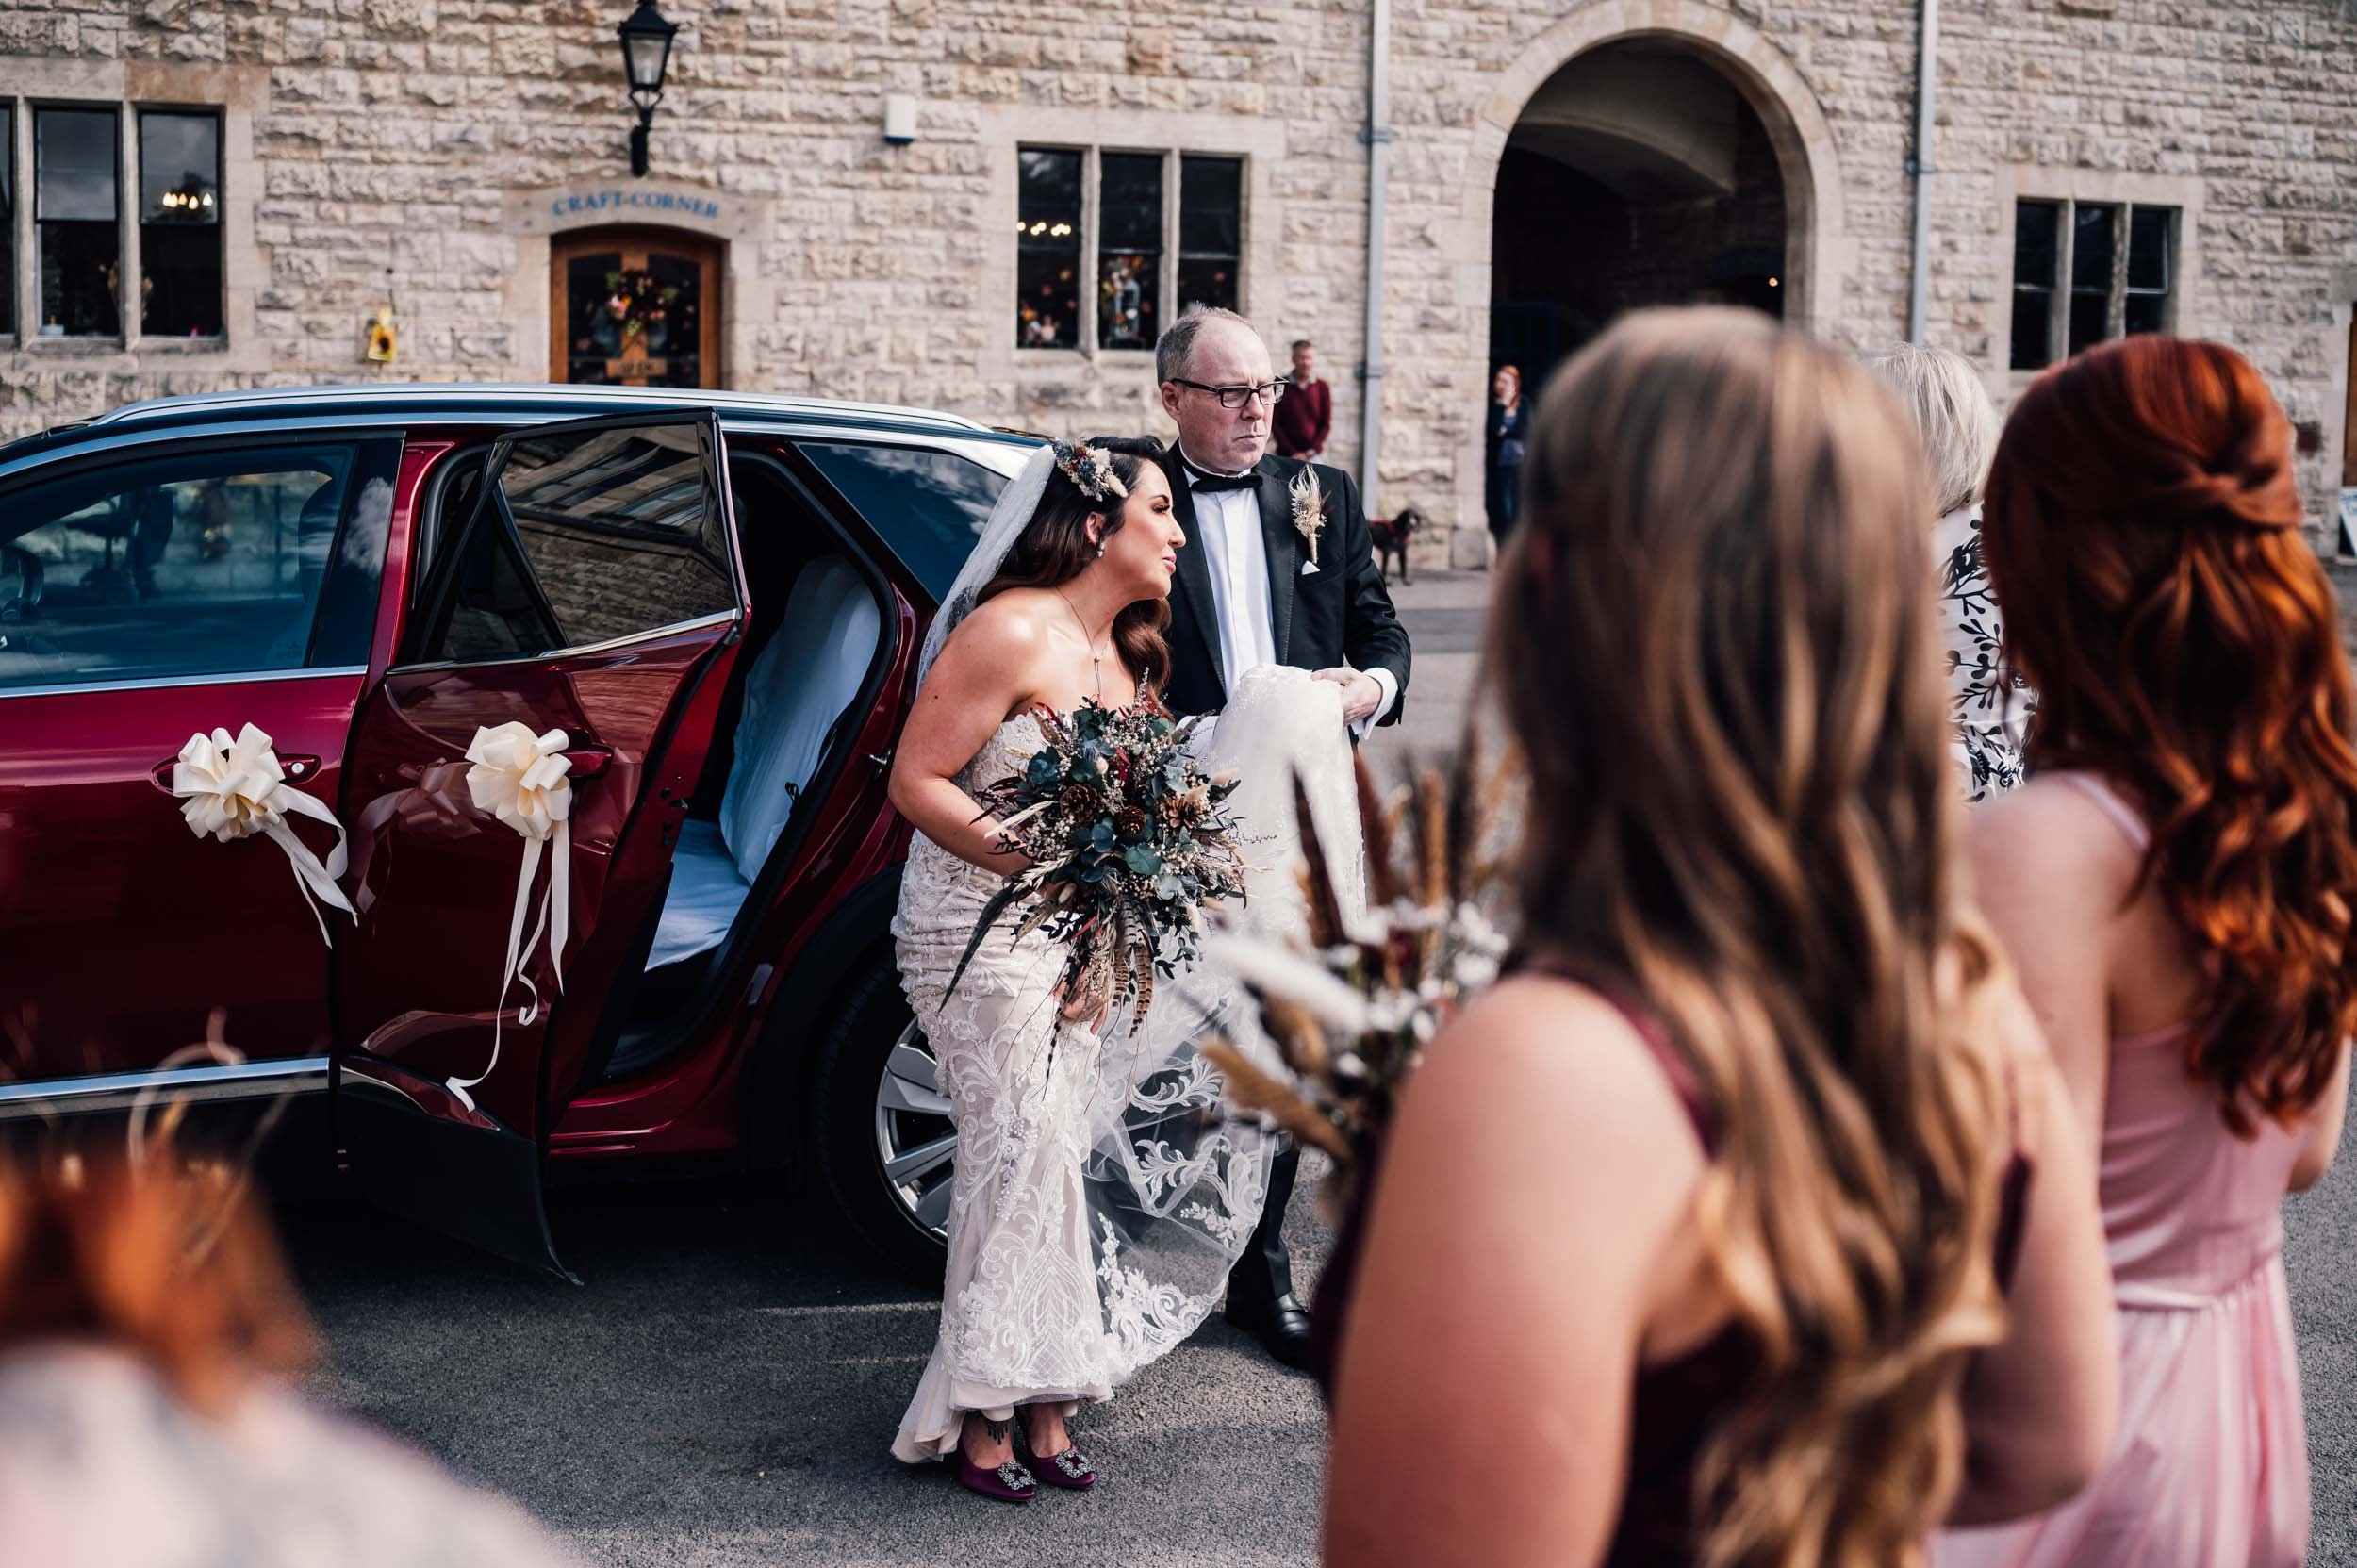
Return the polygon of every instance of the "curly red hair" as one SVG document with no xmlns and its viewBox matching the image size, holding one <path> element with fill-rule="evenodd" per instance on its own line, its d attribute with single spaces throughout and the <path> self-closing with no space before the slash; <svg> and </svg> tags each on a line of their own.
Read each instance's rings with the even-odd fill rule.
<svg viewBox="0 0 2357 1568">
<path fill-rule="evenodd" d="M 2212 1088 L 2226 1124 L 2247 1134 L 2256 1113 L 2288 1123 L 2320 1098 L 2357 1016 L 2349 900 L 2357 883 L 2357 751 L 2351 749 L 2351 686 L 2333 594 L 2301 526 L 2289 422 L 2250 363 L 2220 344 L 2147 334 L 2099 347 L 2044 374 L 2019 400 L 2001 439 L 1986 491 L 1983 550 L 2003 619 L 2004 657 L 2039 693 L 2027 755 L 2033 768 L 2081 769 L 2103 776 L 2139 804 L 2153 834 L 2140 885 L 2157 885 L 2211 966 L 2205 1025 L 2191 1036 L 2189 1070 Z"/>
<path fill-rule="evenodd" d="M 272 1235 L 234 1164 L 183 1163 L 165 1150 L 137 1166 L 118 1148 L 40 1158 L 0 1153 L 0 1356 L 41 1343 L 67 1341 L 113 1347 L 145 1362 L 185 1402 L 201 1411 L 219 1413 L 256 1374 L 290 1374 L 309 1364 L 316 1340 Z"/>
</svg>

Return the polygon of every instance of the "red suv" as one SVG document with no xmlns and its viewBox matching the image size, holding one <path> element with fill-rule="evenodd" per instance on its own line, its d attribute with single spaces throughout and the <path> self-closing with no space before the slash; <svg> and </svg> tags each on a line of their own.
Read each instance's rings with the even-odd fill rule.
<svg viewBox="0 0 2357 1568">
<path fill-rule="evenodd" d="M 0 448 L 0 1043 L 12 1043 L 0 1120 L 119 1111 L 160 1086 L 184 1098 L 324 1107 L 335 1157 L 371 1197 L 426 1223 L 561 1272 L 541 1206 L 549 1167 L 662 1158 L 816 1166 L 862 1233 L 907 1263 L 936 1267 L 953 1143 L 929 1051 L 900 999 L 887 929 L 909 831 L 886 804 L 886 773 L 924 621 L 1031 441 L 941 415 L 814 401 L 636 388 L 379 387 L 243 392 L 151 402 Z M 470 799 L 467 752 L 479 729 L 511 722 L 568 735 L 569 925 L 559 986 L 544 937 L 523 973 L 550 1005 L 531 1016 L 523 983 L 500 1002 L 525 838 Z M 170 788 L 190 734 L 251 724 L 271 736 L 291 786 L 335 813 L 351 856 L 325 943 L 282 843 L 196 836 Z M 240 1064 L 183 1059 L 217 1010 Z M 334 834 L 294 815 L 301 845 L 324 859 Z"/>
</svg>

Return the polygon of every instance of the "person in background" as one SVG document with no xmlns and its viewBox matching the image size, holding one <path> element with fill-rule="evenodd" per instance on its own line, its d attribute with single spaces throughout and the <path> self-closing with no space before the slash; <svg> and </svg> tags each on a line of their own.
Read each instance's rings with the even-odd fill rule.
<svg viewBox="0 0 2357 1568">
<path fill-rule="evenodd" d="M 1492 536 L 1502 548 L 1513 528 L 1528 421 L 1522 402 L 1522 378 L 1518 368 L 1509 364 L 1499 367 L 1493 376 L 1485 443 L 1485 503 Z"/>
<path fill-rule="evenodd" d="M 66 1568 L 555 1568 L 569 1560 L 512 1504 L 461 1485 L 424 1459 L 303 1399 L 291 1384 L 314 1355 L 315 1340 L 268 1230 L 223 1165 L 178 1165 L 161 1153 L 133 1164 L 114 1146 L 104 1155 L 14 1156 L 0 1165 L 0 1562 Z"/>
<path fill-rule="evenodd" d="M 1527 514 L 1500 568 L 1486 668 L 1525 767 L 1528 831 L 1510 873 L 1522 946 L 1517 965 L 1442 1028 L 1406 1089 L 1362 1216 L 1363 1247 L 1336 1358 L 1324 1550 L 1334 1565 L 1914 1564 L 1943 1518 L 2015 1518 L 2067 1499 L 2102 1462 L 2113 1421 L 2114 1345 L 2091 1165 L 2035 1022 L 1970 909 L 1954 843 L 1964 812 L 1948 767 L 1925 530 L 1931 496 L 1901 412 L 1855 362 L 1754 312 L 1716 308 L 1627 315 L 1554 380 L 1533 425 Z"/>
<path fill-rule="evenodd" d="M 1310 339 L 1297 339 L 1292 344 L 1291 388 L 1271 413 L 1273 445 L 1280 455 L 1305 460 L 1322 460 L 1330 438 L 1333 408 L 1330 385 L 1315 376 L 1315 351 Z"/>
<path fill-rule="evenodd" d="M 1990 576 L 2006 609 L 2004 654 L 2039 694 L 2027 784 L 1974 814 L 1975 883 L 2052 1040 L 2085 1137 L 2097 1144 L 2121 1356 L 2121 1425 L 2112 1463 L 2079 1501 L 2032 1525 L 1944 1539 L 1942 1565 L 2298 1565 L 2309 1536 L 2308 1447 L 2282 1247 L 2281 1200 L 2320 1180 L 2334 1154 L 2345 1114 L 2357 998 L 2350 899 L 2357 896 L 2357 751 L 2351 747 L 2352 692 L 2332 590 L 2302 528 L 2289 422 L 2250 364 L 2222 345 L 2145 334 L 2092 349 L 2043 376 L 2019 400 L 1997 449 L 1984 523 Z"/>
<path fill-rule="evenodd" d="M 1970 362 L 1949 349 L 1902 343 L 1867 357 L 1866 363 L 1892 388 L 1921 437 L 1936 493 L 1932 555 L 1938 581 L 1951 717 L 1956 730 L 1953 749 L 1972 803 L 2023 782 L 2021 751 L 2033 703 L 2024 683 L 2001 667 L 2002 618 L 1986 571 L 1982 543 L 1982 497 L 2002 424 L 1998 410 Z"/>
</svg>

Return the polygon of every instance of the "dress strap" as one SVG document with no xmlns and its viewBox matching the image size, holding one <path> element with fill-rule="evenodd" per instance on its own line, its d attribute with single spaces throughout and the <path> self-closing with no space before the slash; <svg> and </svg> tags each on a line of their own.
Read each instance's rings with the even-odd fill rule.
<svg viewBox="0 0 2357 1568">
<path fill-rule="evenodd" d="M 2143 817 L 2112 784 L 2099 775 L 2090 772 L 2072 770 L 2057 774 L 2059 779 L 2084 795 L 2109 817 L 2140 853 L 2150 848 L 2151 831 Z"/>
</svg>

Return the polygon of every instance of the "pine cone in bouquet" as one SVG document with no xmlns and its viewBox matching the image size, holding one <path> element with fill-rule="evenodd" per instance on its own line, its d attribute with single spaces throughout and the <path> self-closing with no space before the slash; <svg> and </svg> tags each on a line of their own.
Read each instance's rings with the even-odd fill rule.
<svg viewBox="0 0 2357 1568">
<path fill-rule="evenodd" d="M 1226 1077 L 1230 1101 L 1241 1110 L 1264 1114 L 1335 1159 L 1342 1192 L 1375 1156 L 1425 1046 L 1462 1000 L 1496 980 L 1508 944 L 1483 908 L 1501 881 L 1502 864 L 1486 854 L 1496 840 L 1510 768 L 1484 776 L 1477 742 L 1470 736 L 1454 768 L 1422 770 L 1396 805 L 1380 800 L 1363 756 L 1356 764 L 1369 910 L 1347 910 L 1299 784 L 1295 787 L 1303 856 L 1300 877 L 1308 916 L 1307 943 L 1286 945 L 1234 936 L 1216 939 L 1210 949 L 1248 988 L 1290 1081 L 1257 1065 L 1226 1039 L 1208 1041 L 1204 1053 Z"/>
<path fill-rule="evenodd" d="M 952 993 L 993 926 L 1011 910 L 1023 909 L 1014 938 L 1042 933 L 1071 949 L 1060 982 L 1067 1017 L 1093 1020 L 1126 1003 L 1134 1033 L 1153 1001 L 1156 973 L 1168 977 L 1196 956 L 1206 911 L 1244 893 L 1244 866 L 1237 825 L 1224 807 L 1236 781 L 1207 776 L 1186 747 L 1196 720 L 1177 721 L 1150 696 L 1121 709 L 1087 701 L 1068 716 L 1037 712 L 1047 744 L 1018 772 L 992 782 L 977 793 L 985 816 L 998 816 L 998 846 L 1030 860 L 987 904 L 950 982 Z"/>
</svg>

